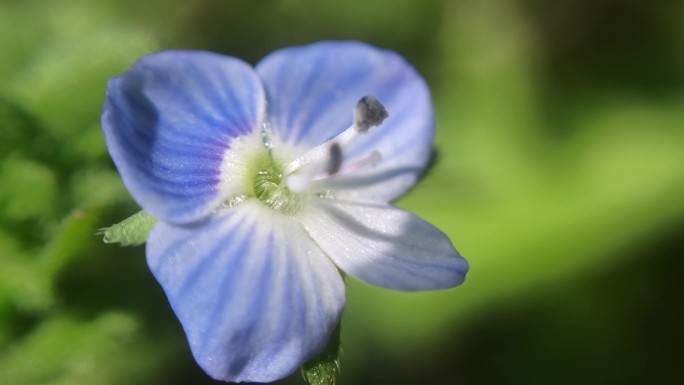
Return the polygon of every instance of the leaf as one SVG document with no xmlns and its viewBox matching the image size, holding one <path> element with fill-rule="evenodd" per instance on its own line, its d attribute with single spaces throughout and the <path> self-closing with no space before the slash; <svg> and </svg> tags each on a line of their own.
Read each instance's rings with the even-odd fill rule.
<svg viewBox="0 0 684 385">
<path fill-rule="evenodd" d="M 15 341 L 10 347 L 0 353 L 0 384 L 53 384 L 64 378 L 72 378 L 71 382 L 62 381 L 62 383 L 94 383 L 90 381 L 83 381 L 83 378 L 97 378 L 98 373 L 108 372 L 110 366 L 106 364 L 129 353 L 126 348 L 132 345 L 139 332 L 139 323 L 134 317 L 125 313 L 111 311 L 92 319 L 81 319 L 62 315 L 47 318 L 41 322 L 24 337 Z M 99 383 L 111 383 L 105 380 Z"/>
<path fill-rule="evenodd" d="M 0 192 L 0 212 L 3 218 L 17 221 L 40 218 L 41 219 L 53 217 L 58 203 L 58 179 L 52 170 L 46 166 L 19 155 L 14 155 L 0 161 L 0 184 L 2 188 Z"/>
<path fill-rule="evenodd" d="M 47 132 L 43 128 L 35 118 L 15 104 L 0 96 L 0 128 L 0 154 L 8 154 L 17 151 L 22 153 L 33 159 L 37 159 L 45 163 L 50 163 L 54 158 L 57 147 L 57 143 L 53 137 Z"/>
<path fill-rule="evenodd" d="M 69 263 L 77 258 L 86 256 L 86 252 L 87 248 L 92 246 L 90 235 L 98 214 L 96 210 L 80 209 L 75 209 L 62 221 L 51 240 L 43 250 L 40 256 L 41 266 L 47 276 L 53 278 L 57 276 L 63 269 Z"/>
<path fill-rule="evenodd" d="M 10 309 L 18 310 L 24 313 L 37 314 L 45 311 L 54 305 L 54 295 L 50 279 L 43 274 L 36 260 L 22 250 L 18 241 L 0 230 L 0 266 L 3 266 L 0 270 L 0 326 L 4 318 L 9 317 L 14 313 Z M 10 328 L 2 326 L 2 332 L 10 333 Z"/>
</svg>

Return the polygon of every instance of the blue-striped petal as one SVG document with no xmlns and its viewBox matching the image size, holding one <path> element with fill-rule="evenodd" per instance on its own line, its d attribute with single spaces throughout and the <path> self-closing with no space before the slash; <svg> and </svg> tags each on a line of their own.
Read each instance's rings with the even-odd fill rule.
<svg viewBox="0 0 684 385">
<path fill-rule="evenodd" d="M 378 150 L 382 155 L 382 162 L 374 168 L 364 168 L 339 178 L 339 187 L 353 186 L 354 195 L 370 199 L 389 201 L 401 195 L 414 184 L 430 158 L 434 128 L 433 111 L 429 91 L 423 79 L 403 58 L 391 51 L 381 50 L 359 42 L 322 42 L 305 46 L 282 49 L 267 56 L 257 66 L 257 71 L 263 79 L 269 102 L 269 118 L 270 130 L 277 139 L 303 151 L 325 142 L 352 125 L 352 112 L 358 100 L 365 95 L 373 95 L 385 105 L 390 115 L 381 126 L 374 128 L 344 149 L 344 162 L 353 163 Z"/>
<path fill-rule="evenodd" d="M 152 231 L 147 244 L 148 265 L 163 288 L 186 333 L 195 359 L 208 374 L 217 379 L 232 382 L 270 382 L 287 376 L 323 349 L 331 332 L 339 320 L 344 303 L 344 284 L 335 266 L 292 219 L 275 213 L 256 201 L 247 201 L 233 208 L 222 210 L 203 222 L 181 227 L 159 222 Z"/>
<path fill-rule="evenodd" d="M 113 78 L 108 83 L 101 121 L 110 154 L 129 192 L 145 211 L 160 219 L 175 223 L 186 223 L 202 218 L 217 206 L 222 199 L 219 186 L 222 160 L 233 139 L 251 132 L 262 123 L 265 106 L 263 87 L 256 73 L 249 65 L 235 58 L 199 51 L 166 51 L 143 57 L 121 76 Z"/>
<path fill-rule="evenodd" d="M 340 200 L 318 199 L 309 204 L 299 218 L 307 232 L 330 258 L 346 273 L 370 284 L 390 289 L 409 291 L 445 289 L 460 285 L 464 281 L 468 268 L 468 263 L 454 248 L 447 236 L 429 223 L 409 213 L 386 204 L 352 202 Z"/>
</svg>

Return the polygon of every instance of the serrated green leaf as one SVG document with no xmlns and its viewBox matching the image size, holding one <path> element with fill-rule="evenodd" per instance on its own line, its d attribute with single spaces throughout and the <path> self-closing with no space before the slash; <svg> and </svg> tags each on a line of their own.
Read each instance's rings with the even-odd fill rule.
<svg viewBox="0 0 684 385">
<path fill-rule="evenodd" d="M 119 223 L 102 230 L 98 233 L 103 234 L 103 241 L 106 243 L 118 243 L 123 246 L 133 246 L 145 243 L 148 235 L 153 226 L 157 220 L 153 217 L 143 211 L 139 212 L 126 219 Z"/>
</svg>

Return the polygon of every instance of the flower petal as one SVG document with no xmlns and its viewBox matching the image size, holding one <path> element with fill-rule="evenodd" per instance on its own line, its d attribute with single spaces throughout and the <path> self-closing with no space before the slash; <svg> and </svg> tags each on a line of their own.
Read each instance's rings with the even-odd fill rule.
<svg viewBox="0 0 684 385">
<path fill-rule="evenodd" d="M 164 290 L 187 335 L 193 355 L 201 367 L 214 378 L 232 382 L 270 382 L 285 377 L 322 350 L 339 320 L 344 303 L 344 283 L 334 265 L 291 219 L 273 212 L 255 201 L 247 201 L 237 206 L 220 211 L 203 222 L 183 227 L 160 223 L 151 231 L 147 246 L 148 265 Z"/>
<path fill-rule="evenodd" d="M 357 196 L 375 200 L 391 200 L 402 194 L 414 184 L 430 157 L 434 130 L 434 119 L 429 91 L 423 79 L 403 58 L 391 51 L 381 50 L 359 42 L 323 42 L 310 45 L 279 50 L 264 58 L 257 66 L 257 71 L 264 81 L 269 101 L 269 129 L 278 140 L 300 149 L 300 153 L 332 138 L 352 125 L 354 107 L 360 98 L 371 94 L 384 104 L 390 115 L 382 125 L 374 128 L 344 149 L 345 162 L 353 163 L 367 156 L 374 150 L 382 154 L 382 162 L 374 168 L 362 169 L 342 178 L 342 185 L 353 184 Z"/>
<path fill-rule="evenodd" d="M 364 203 L 325 199 L 315 199 L 299 217 L 305 229 L 326 254 L 336 263 L 338 267 L 350 275 L 373 285 L 391 289 L 409 291 L 442 289 L 454 287 L 462 283 L 468 270 L 468 264 L 454 248 L 446 235 L 427 222 L 409 213 L 386 204 Z"/>
<path fill-rule="evenodd" d="M 202 218 L 217 206 L 222 199 L 219 186 L 222 160 L 233 139 L 251 132 L 262 123 L 265 106 L 264 90 L 258 77 L 250 66 L 235 58 L 199 51 L 166 51 L 141 58 L 124 74 L 109 80 L 101 121 L 108 149 L 130 193 L 145 211 L 160 219 L 176 223 L 185 223 Z"/>
</svg>

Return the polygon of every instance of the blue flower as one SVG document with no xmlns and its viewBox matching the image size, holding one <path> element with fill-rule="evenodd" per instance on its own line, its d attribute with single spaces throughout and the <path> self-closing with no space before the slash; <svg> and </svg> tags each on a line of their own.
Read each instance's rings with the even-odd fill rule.
<svg viewBox="0 0 684 385">
<path fill-rule="evenodd" d="M 339 320 L 345 303 L 344 284 L 338 269 L 365 282 L 385 288 L 409 291 L 443 289 L 461 284 L 469 267 L 442 232 L 415 216 L 388 204 L 414 185 L 430 156 L 434 129 L 432 107 L 428 89 L 419 74 L 398 55 L 357 42 L 324 42 L 306 46 L 283 49 L 268 55 L 254 68 L 236 58 L 198 51 L 167 51 L 140 58 L 129 70 L 109 81 L 101 120 L 107 147 L 129 192 L 142 208 L 159 220 L 148 237 L 146 252 L 149 267 L 165 292 L 186 333 L 195 359 L 210 376 L 224 381 L 270 382 L 287 376 L 323 349 Z"/>
</svg>

